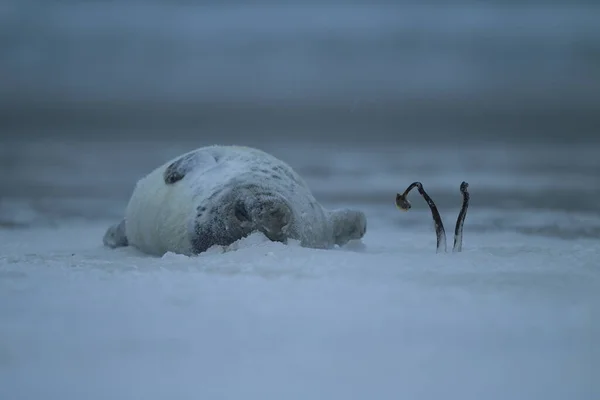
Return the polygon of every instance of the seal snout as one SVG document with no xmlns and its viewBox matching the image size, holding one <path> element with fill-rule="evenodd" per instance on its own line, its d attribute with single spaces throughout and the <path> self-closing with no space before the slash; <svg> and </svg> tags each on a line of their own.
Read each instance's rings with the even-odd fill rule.
<svg viewBox="0 0 600 400">
<path fill-rule="evenodd" d="M 258 211 L 255 221 L 258 229 L 262 232 L 271 240 L 284 242 L 287 238 L 290 225 L 292 221 L 292 213 L 290 207 L 283 201 L 275 200 L 262 203 Z"/>
</svg>

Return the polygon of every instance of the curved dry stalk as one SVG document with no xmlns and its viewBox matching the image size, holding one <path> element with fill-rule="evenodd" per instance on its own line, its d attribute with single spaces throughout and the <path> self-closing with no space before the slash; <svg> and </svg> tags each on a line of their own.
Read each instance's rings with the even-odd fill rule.
<svg viewBox="0 0 600 400">
<path fill-rule="evenodd" d="M 435 227 L 437 243 L 436 244 L 436 252 L 440 252 L 443 248 L 444 253 L 447 249 L 446 236 L 442 220 L 438 210 L 434 202 L 424 189 L 422 184 L 419 182 L 413 182 L 404 192 L 403 194 L 397 194 L 396 199 L 396 205 L 399 209 L 406 211 L 411 208 L 411 205 L 407 198 L 408 193 L 415 187 L 417 187 L 419 192 L 427 203 L 431 211 L 434 222 L 434 227 Z"/>
<path fill-rule="evenodd" d="M 434 202 L 424 189 L 422 183 L 417 181 L 408 186 L 406 190 L 401 194 L 397 193 L 396 198 L 396 207 L 403 211 L 407 211 L 412 207 L 410 202 L 407 197 L 411 190 L 416 187 L 429 206 L 434 222 L 437 242 L 436 245 L 436 254 L 442 251 L 447 252 L 446 235 L 442 219 Z M 459 187 L 463 197 L 463 203 L 456 222 L 455 229 L 453 252 L 458 252 L 462 251 L 463 226 L 469 204 L 470 196 L 468 189 L 468 183 L 463 181 Z"/>
<path fill-rule="evenodd" d="M 455 229 L 454 241 L 453 252 L 462 252 L 463 226 L 469 204 L 470 196 L 468 189 L 468 183 L 463 181 L 460 186 L 460 190 L 462 194 L 463 198 L 463 203 L 456 222 Z"/>
</svg>

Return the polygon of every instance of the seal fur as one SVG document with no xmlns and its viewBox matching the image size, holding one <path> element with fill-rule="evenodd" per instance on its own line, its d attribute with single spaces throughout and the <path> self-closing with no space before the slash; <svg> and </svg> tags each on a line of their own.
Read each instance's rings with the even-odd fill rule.
<svg viewBox="0 0 600 400">
<path fill-rule="evenodd" d="M 326 210 L 314 197 L 305 181 L 286 163 L 263 151 L 249 147 L 216 145 L 196 149 L 169 161 L 148 174 L 137 182 L 126 209 L 124 219 L 106 230 L 103 241 L 110 248 L 133 246 L 148 254 L 159 255 L 169 252 L 191 255 L 202 253 L 214 245 L 226 246 L 256 231 L 262 232 L 271 240 L 286 243 L 288 239 L 298 240 L 303 247 L 329 249 L 355 239 L 360 239 L 366 234 L 366 218 L 363 212 L 350 209 Z"/>
</svg>

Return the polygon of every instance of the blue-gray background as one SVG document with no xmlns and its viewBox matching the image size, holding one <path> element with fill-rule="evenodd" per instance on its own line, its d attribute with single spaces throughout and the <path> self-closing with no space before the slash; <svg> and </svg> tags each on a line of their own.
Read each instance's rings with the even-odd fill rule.
<svg viewBox="0 0 600 400">
<path fill-rule="evenodd" d="M 307 178 L 319 199 L 328 204 L 351 203 L 395 214 L 390 199 L 413 180 L 423 180 L 443 208 L 457 210 L 457 186 L 463 178 L 471 182 L 475 207 L 499 211 L 492 221 L 472 219 L 472 227 L 518 229 L 529 232 L 599 237 L 599 225 L 579 225 L 586 215 L 598 215 L 600 188 L 600 7 L 584 1 L 540 2 L 495 1 L 491 2 L 349 1 L 291 1 L 269 2 L 216 1 L 9 1 L 0 4 L 0 226 L 24 226 L 36 222 L 59 222 L 67 218 L 118 218 L 136 179 L 169 158 L 191 148 L 214 143 L 256 145 L 287 160 Z M 507 222 L 505 209 L 585 213 L 565 232 L 563 223 L 551 218 L 524 228 Z"/>
</svg>

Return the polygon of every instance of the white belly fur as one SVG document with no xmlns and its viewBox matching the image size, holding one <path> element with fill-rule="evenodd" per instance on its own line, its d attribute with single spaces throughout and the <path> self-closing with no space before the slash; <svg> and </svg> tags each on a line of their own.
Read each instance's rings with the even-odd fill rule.
<svg viewBox="0 0 600 400">
<path fill-rule="evenodd" d="M 164 166 L 161 166 L 139 181 L 136 186 L 128 204 L 125 215 L 126 225 L 126 234 L 130 244 L 149 254 L 162 255 L 169 251 L 173 251 L 184 254 L 192 254 L 190 239 L 190 221 L 193 221 L 196 212 L 191 191 L 187 185 L 166 185 L 163 178 Z"/>
</svg>

